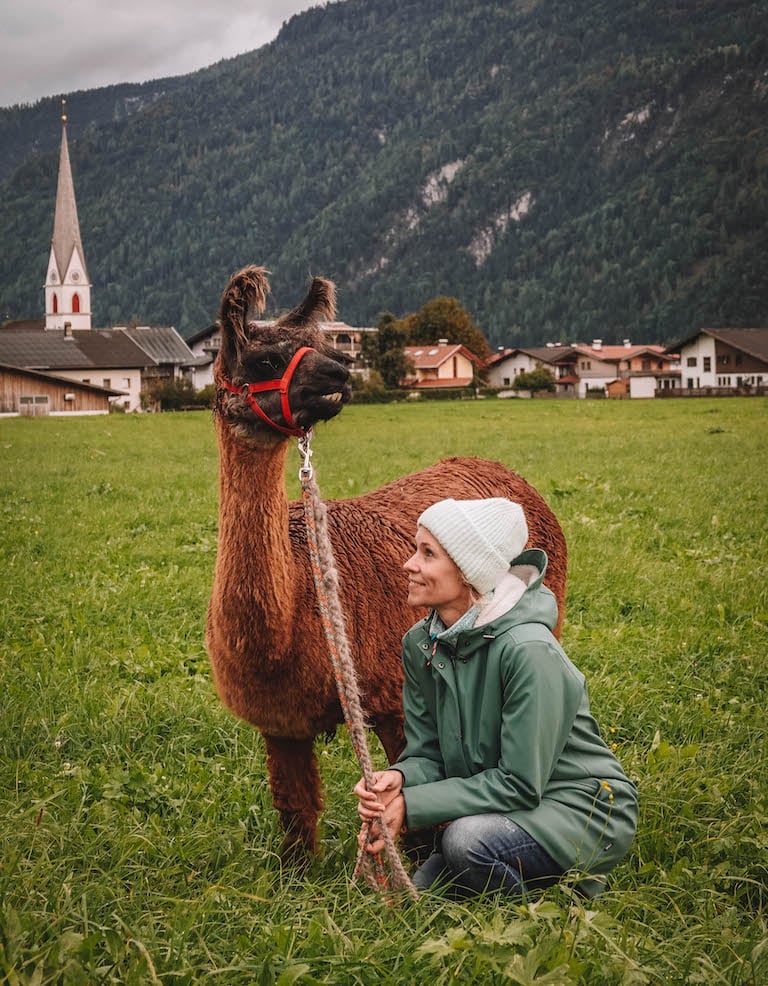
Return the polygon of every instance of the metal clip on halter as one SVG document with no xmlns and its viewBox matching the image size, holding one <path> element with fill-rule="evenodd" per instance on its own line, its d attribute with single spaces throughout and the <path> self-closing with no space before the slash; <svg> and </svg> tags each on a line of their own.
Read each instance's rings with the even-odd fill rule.
<svg viewBox="0 0 768 986">
<path fill-rule="evenodd" d="M 311 427 L 303 436 L 298 439 L 298 449 L 303 458 L 303 462 L 299 470 L 298 477 L 302 484 L 307 483 L 313 478 L 313 469 L 310 463 L 312 452 L 310 446 L 313 435 L 313 431 Z"/>
</svg>

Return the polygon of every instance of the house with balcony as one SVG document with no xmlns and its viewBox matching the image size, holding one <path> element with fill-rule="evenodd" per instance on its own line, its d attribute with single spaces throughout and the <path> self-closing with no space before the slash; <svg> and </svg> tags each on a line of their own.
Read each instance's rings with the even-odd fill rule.
<svg viewBox="0 0 768 986">
<path fill-rule="evenodd" d="M 680 352 L 681 394 L 686 396 L 715 395 L 762 392 L 768 387 L 768 328 L 750 328 L 722 329 L 702 328 L 675 342 L 669 349 Z"/>
<path fill-rule="evenodd" d="M 591 345 L 576 344 L 572 348 L 575 355 L 575 372 L 579 379 L 578 396 L 585 397 L 591 394 L 603 394 L 614 397 L 653 398 L 658 390 L 673 389 L 679 386 L 678 354 L 662 346 L 646 344 L 634 345 L 627 339 L 620 345 L 604 345 L 600 339 L 594 339 Z"/>
<path fill-rule="evenodd" d="M 362 341 L 366 333 L 375 333 L 379 329 L 370 327 L 353 327 L 342 321 L 321 322 L 319 327 L 325 342 L 334 350 L 344 355 L 349 369 L 364 376 L 368 373 L 363 356 Z M 221 336 L 218 324 L 214 323 L 201 330 L 186 340 L 187 344 L 194 355 L 193 382 L 195 389 L 199 390 L 213 383 L 213 366 L 221 345 Z M 256 326 L 273 324 L 269 321 L 256 321 Z"/>
</svg>

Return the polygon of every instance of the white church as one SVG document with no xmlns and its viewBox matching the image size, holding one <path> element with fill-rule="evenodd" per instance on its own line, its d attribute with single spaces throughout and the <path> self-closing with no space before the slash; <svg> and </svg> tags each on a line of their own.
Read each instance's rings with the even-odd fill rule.
<svg viewBox="0 0 768 986">
<path fill-rule="evenodd" d="M 45 287 L 45 330 L 63 330 L 68 325 L 71 330 L 91 330 L 91 286 L 86 267 L 80 232 L 68 147 L 66 127 L 67 115 L 62 113 L 62 135 L 53 233 Z"/>
<path fill-rule="evenodd" d="M 65 415 L 106 413 L 115 404 L 128 411 L 138 411 L 147 405 L 146 394 L 151 384 L 160 380 L 186 378 L 191 380 L 198 360 L 173 326 L 126 325 L 100 329 L 92 327 L 92 288 L 82 242 L 67 137 L 67 115 L 62 113 L 62 132 L 52 238 L 44 288 L 45 319 L 14 320 L 0 327 L 0 414 L 28 413 Z"/>
</svg>

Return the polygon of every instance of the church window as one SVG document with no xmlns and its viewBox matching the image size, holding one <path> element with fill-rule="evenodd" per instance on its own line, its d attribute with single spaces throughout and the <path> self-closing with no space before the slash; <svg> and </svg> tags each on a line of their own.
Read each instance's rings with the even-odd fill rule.
<svg viewBox="0 0 768 986">
<path fill-rule="evenodd" d="M 72 313 L 80 313 L 80 299 L 78 293 L 74 293 L 72 299 Z"/>
<path fill-rule="evenodd" d="M 52 297 L 52 308 L 53 314 L 58 314 L 58 297 L 55 292 Z"/>
</svg>

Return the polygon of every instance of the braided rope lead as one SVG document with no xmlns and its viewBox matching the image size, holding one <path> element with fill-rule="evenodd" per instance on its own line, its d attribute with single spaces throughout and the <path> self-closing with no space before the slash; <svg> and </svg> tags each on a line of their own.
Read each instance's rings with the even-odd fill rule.
<svg viewBox="0 0 768 986">
<path fill-rule="evenodd" d="M 374 773 L 367 743 L 364 718 L 355 668 L 351 658 L 339 595 L 339 580 L 327 527 L 327 510 L 322 502 L 312 469 L 309 464 L 311 432 L 298 443 L 305 463 L 299 472 L 309 545 L 311 567 L 319 605 L 322 624 L 331 658 L 341 706 L 368 791 L 374 784 Z M 362 873 L 373 888 L 382 891 L 392 904 L 391 891 L 405 891 L 415 899 L 417 892 L 404 867 L 399 852 L 387 827 L 381 825 L 387 867 L 380 853 L 371 854 L 364 849 L 359 849 L 352 882 Z M 370 838 L 370 824 L 366 830 L 366 845 Z"/>
</svg>

